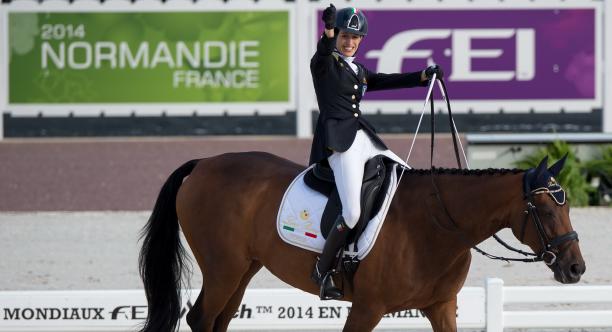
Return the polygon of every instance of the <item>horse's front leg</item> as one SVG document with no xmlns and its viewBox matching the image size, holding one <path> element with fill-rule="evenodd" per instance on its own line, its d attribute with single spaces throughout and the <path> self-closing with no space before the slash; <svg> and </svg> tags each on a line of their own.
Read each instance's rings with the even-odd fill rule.
<svg viewBox="0 0 612 332">
<path fill-rule="evenodd" d="M 444 302 L 439 302 L 432 305 L 428 307 L 423 309 L 423 311 L 429 320 L 432 326 L 434 332 L 457 332 L 456 316 L 457 306 L 457 301 L 456 297 L 450 301 Z"/>
<path fill-rule="evenodd" d="M 371 332 L 376 326 L 382 318 L 384 314 L 384 309 L 375 305 L 372 303 L 357 303 L 353 302 L 351 309 L 344 326 L 343 332 Z"/>
</svg>

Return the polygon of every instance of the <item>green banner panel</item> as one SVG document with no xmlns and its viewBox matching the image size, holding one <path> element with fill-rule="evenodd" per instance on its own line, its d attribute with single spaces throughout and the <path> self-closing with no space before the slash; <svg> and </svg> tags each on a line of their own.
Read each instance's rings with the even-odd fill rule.
<svg viewBox="0 0 612 332">
<path fill-rule="evenodd" d="M 288 102 L 290 81 L 289 58 L 289 11 L 218 11 L 214 12 L 101 12 L 75 13 L 61 12 L 33 13 L 9 13 L 9 104 L 46 103 L 133 103 Z"/>
</svg>

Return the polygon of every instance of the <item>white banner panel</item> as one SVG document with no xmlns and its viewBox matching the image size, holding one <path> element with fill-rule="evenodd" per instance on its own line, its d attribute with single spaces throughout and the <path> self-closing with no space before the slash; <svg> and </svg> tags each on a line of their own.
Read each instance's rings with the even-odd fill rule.
<svg viewBox="0 0 612 332">
<path fill-rule="evenodd" d="M 147 306 L 143 290 L 113 290 L 111 291 L 14 291 L 0 292 L 0 331 L 117 331 L 136 330 L 146 317 Z M 351 303 L 340 301 L 320 301 L 316 296 L 294 289 L 247 289 L 243 301 L 230 325 L 230 329 L 243 330 L 282 329 L 293 329 L 297 328 L 313 330 L 332 329 L 336 330 L 341 329 L 350 311 Z M 460 291 L 457 318 L 459 326 L 467 328 L 481 328 L 485 326 L 485 293 L 483 288 L 469 287 Z M 429 322 L 419 310 L 412 309 L 386 315 L 379 324 L 380 328 L 398 329 L 417 328 L 430 328 Z M 187 292 L 183 299 L 181 331 L 189 331 L 184 318 L 200 291 L 195 289 Z"/>
</svg>

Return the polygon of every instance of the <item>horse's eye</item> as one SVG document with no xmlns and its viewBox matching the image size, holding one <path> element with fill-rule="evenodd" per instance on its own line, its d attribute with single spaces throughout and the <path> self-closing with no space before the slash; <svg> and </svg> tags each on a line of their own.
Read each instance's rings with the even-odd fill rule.
<svg viewBox="0 0 612 332">
<path fill-rule="evenodd" d="M 554 214 L 553 211 L 547 210 L 546 209 L 543 213 L 545 218 L 546 217 L 548 219 L 553 219 L 553 221 L 556 219 Z"/>
</svg>

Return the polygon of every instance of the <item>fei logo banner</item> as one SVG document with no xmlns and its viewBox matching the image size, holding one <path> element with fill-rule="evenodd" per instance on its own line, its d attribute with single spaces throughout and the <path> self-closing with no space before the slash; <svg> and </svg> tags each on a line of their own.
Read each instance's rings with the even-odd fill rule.
<svg viewBox="0 0 612 332">
<path fill-rule="evenodd" d="M 455 9 L 397 8 L 372 7 L 362 9 L 368 20 L 369 30 L 357 54 L 358 61 L 371 70 L 384 73 L 420 71 L 432 62 L 444 67 L 451 99 L 465 108 L 492 101 L 527 105 L 524 109 L 528 110 L 535 105 L 551 110 L 575 106 L 583 111 L 590 111 L 592 107 L 601 107 L 601 65 L 602 53 L 600 8 L 596 6 L 581 8 L 568 7 L 552 8 L 517 8 L 503 9 L 480 8 L 475 5 Z M 371 92 L 367 98 L 370 102 L 421 101 L 424 93 L 419 89 Z M 323 28 L 319 22 L 319 32 Z"/>
</svg>

